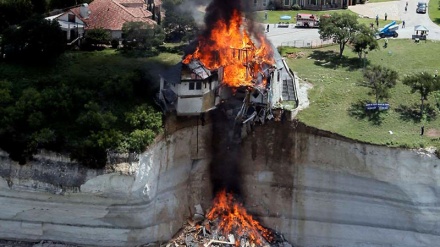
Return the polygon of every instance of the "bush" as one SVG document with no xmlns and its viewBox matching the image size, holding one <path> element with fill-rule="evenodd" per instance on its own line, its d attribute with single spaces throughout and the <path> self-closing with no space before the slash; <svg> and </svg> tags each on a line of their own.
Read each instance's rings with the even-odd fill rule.
<svg viewBox="0 0 440 247">
<path fill-rule="evenodd" d="M 301 10 L 301 6 L 297 4 L 295 4 L 291 6 L 291 9 L 294 10 Z"/>
<path fill-rule="evenodd" d="M 119 46 L 119 40 L 117 39 L 112 39 L 111 42 L 111 47 L 115 49 L 117 49 Z"/>
<path fill-rule="evenodd" d="M 87 32 L 85 34 L 85 42 L 89 45 L 94 47 L 104 45 L 109 43 L 110 39 L 110 32 L 102 28 L 97 28 L 99 29 L 95 29 L 87 30 Z"/>
<path fill-rule="evenodd" d="M 361 5 L 362 4 L 365 4 L 366 2 L 366 0 L 360 0 Z"/>
</svg>

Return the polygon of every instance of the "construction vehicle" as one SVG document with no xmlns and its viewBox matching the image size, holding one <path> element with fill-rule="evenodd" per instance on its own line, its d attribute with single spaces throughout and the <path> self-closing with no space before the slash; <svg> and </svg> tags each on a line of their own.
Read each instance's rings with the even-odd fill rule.
<svg viewBox="0 0 440 247">
<path fill-rule="evenodd" d="M 398 31 L 399 26 L 400 25 L 396 24 L 396 21 L 392 21 L 392 22 L 386 25 L 381 29 L 379 31 L 378 35 L 380 38 L 391 37 L 397 38 L 398 36 L 397 29 Z"/>
</svg>

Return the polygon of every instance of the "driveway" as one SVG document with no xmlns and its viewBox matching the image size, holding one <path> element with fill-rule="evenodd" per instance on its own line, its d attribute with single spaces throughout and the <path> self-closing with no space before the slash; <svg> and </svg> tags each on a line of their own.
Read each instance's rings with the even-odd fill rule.
<svg viewBox="0 0 440 247">
<path fill-rule="evenodd" d="M 359 4 L 354 6 L 350 6 L 349 9 L 356 13 L 363 16 L 367 16 L 374 19 L 377 13 L 380 19 L 384 19 L 384 14 L 387 13 L 388 19 L 393 20 L 405 21 L 406 27 L 402 29 L 402 25 L 397 32 L 399 33 L 399 38 L 411 38 L 414 33 L 414 26 L 419 25 L 423 25 L 429 29 L 429 32 L 427 38 L 433 40 L 440 40 L 440 27 L 431 21 L 428 14 L 429 7 L 426 14 L 420 14 L 416 13 L 417 3 L 423 0 L 398 0 L 400 1 L 383 2 L 379 3 L 375 3 Z M 405 6 L 407 1 L 408 3 L 408 8 L 406 13 L 405 11 Z"/>
<path fill-rule="evenodd" d="M 365 16 L 374 19 L 377 13 L 381 19 L 384 19 L 384 14 L 387 13 L 389 20 L 397 20 L 401 21 L 405 20 L 406 24 L 406 28 L 398 28 L 399 38 L 406 38 L 411 39 L 414 32 L 414 26 L 419 25 L 424 25 L 429 29 L 428 40 L 440 40 L 440 27 L 433 23 L 429 18 L 428 13 L 424 14 L 417 14 L 416 11 L 417 2 L 421 0 L 408 0 L 408 8 L 406 13 L 405 10 L 406 0 L 376 3 L 359 4 L 354 6 L 350 6 L 349 9 L 361 16 Z M 293 24 L 286 28 L 275 28 L 271 23 L 269 31 L 265 34 L 271 42 L 276 46 L 295 44 L 297 46 L 304 46 L 311 43 L 319 43 L 320 41 L 318 29 L 301 29 L 295 28 Z"/>
</svg>

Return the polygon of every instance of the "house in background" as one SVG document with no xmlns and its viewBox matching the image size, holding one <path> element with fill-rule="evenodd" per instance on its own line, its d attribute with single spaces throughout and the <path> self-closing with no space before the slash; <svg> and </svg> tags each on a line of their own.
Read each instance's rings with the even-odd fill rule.
<svg viewBox="0 0 440 247">
<path fill-rule="evenodd" d="M 247 0 L 252 1 L 251 5 L 255 10 L 278 9 L 291 9 L 292 6 L 297 4 L 303 9 L 317 10 L 340 9 L 353 5 L 359 2 L 359 0 Z"/>
<path fill-rule="evenodd" d="M 60 25 L 61 29 L 65 32 L 68 43 L 73 43 L 84 35 L 86 25 L 84 20 L 87 19 L 90 14 L 90 11 L 88 7 L 88 4 L 84 3 L 79 7 L 77 7 L 78 11 L 74 11 L 70 9 L 62 13 L 44 18 L 50 20 L 57 20 Z"/>
<path fill-rule="evenodd" d="M 153 14 L 147 8 L 147 4 L 145 0 L 95 0 L 89 4 L 90 16 L 84 20 L 86 24 L 86 29 L 93 29 L 102 28 L 109 31 L 112 39 L 121 39 L 123 24 L 127 22 L 143 22 L 152 25 L 156 25 L 156 21 L 152 20 Z M 80 6 L 71 10 L 77 13 L 80 13 Z"/>
<path fill-rule="evenodd" d="M 69 41 L 71 41 L 83 36 L 87 30 L 101 28 L 109 31 L 112 39 L 121 39 L 123 24 L 127 22 L 143 22 L 152 25 L 156 25 L 157 17 L 161 10 L 161 0 L 95 0 L 88 4 L 82 4 L 66 10 L 60 14 L 48 17 L 45 19 L 56 20 L 60 23 L 62 29 L 66 32 L 66 36 Z M 152 11 L 156 13 L 154 19 Z"/>
</svg>

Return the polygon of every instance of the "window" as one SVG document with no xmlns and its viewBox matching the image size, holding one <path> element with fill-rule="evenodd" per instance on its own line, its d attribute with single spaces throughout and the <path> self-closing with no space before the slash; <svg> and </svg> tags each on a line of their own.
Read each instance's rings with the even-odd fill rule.
<svg viewBox="0 0 440 247">
<path fill-rule="evenodd" d="M 189 90 L 194 90 L 195 88 L 195 83 L 194 82 L 190 82 L 189 85 Z"/>
<path fill-rule="evenodd" d="M 201 90 L 202 86 L 202 82 L 197 82 L 196 85 L 196 90 Z"/>
<path fill-rule="evenodd" d="M 257 7 L 258 3 L 258 0 L 254 0 L 253 3 L 254 3 L 254 7 Z"/>
<path fill-rule="evenodd" d="M 267 6 L 267 4 L 268 0 L 263 0 L 263 6 Z"/>
<path fill-rule="evenodd" d="M 284 5 L 286 6 L 290 6 L 290 0 L 284 0 Z"/>
<path fill-rule="evenodd" d="M 68 14 L 68 22 L 75 22 L 75 15 L 71 14 Z"/>
</svg>

